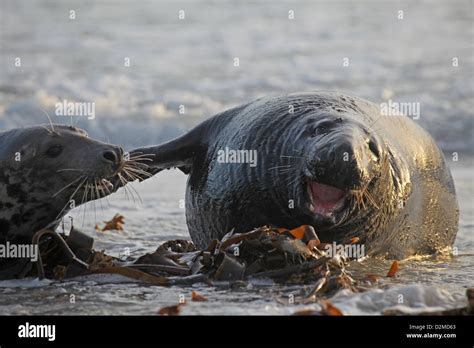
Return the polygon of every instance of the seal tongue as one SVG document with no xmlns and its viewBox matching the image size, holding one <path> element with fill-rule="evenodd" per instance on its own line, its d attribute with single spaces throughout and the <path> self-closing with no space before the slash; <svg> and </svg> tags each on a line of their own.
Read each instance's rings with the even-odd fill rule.
<svg viewBox="0 0 474 348">
<path fill-rule="evenodd" d="M 316 212 L 326 213 L 333 209 L 341 200 L 345 195 L 345 191 L 334 187 L 314 182 L 310 182 L 309 185 L 312 197 Z"/>
</svg>

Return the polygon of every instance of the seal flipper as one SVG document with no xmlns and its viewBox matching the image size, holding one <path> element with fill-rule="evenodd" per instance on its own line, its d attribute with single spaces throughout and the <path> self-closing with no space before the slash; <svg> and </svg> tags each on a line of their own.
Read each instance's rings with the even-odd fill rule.
<svg viewBox="0 0 474 348">
<path fill-rule="evenodd" d="M 140 148 L 130 151 L 130 160 L 142 159 L 143 166 L 145 171 L 153 175 L 163 170 L 175 167 L 179 169 L 185 174 L 189 174 L 192 168 L 193 160 L 199 152 L 201 148 L 201 142 L 207 132 L 205 125 L 208 122 L 204 122 L 183 135 L 170 141 L 160 145 Z M 142 180 L 148 179 L 147 177 L 141 176 Z M 150 160 L 145 160 L 146 157 Z"/>
<path fill-rule="evenodd" d="M 183 136 L 170 141 L 164 144 L 155 146 L 146 147 L 135 149 L 130 152 L 130 158 L 133 160 L 135 156 L 139 156 L 142 158 L 147 158 L 151 161 L 142 162 L 149 167 L 145 170 L 151 174 L 155 174 L 165 169 L 176 167 L 187 174 L 191 170 L 193 153 L 192 148 L 192 144 L 187 144 L 186 141 L 187 134 Z"/>
<path fill-rule="evenodd" d="M 140 148 L 130 151 L 130 157 L 132 161 L 137 156 L 142 156 L 136 158 L 142 158 L 142 169 L 153 175 L 165 169 L 176 167 L 186 174 L 190 173 L 192 169 L 194 160 L 201 154 L 207 152 L 207 139 L 213 138 L 221 129 L 227 125 L 228 121 L 251 103 L 247 103 L 225 111 L 214 116 L 202 122 L 185 134 L 166 143 L 160 145 Z M 147 176 L 140 175 L 140 181 L 147 180 Z M 144 160 L 147 156 L 151 161 Z M 118 179 L 116 182 L 121 185 Z"/>
</svg>

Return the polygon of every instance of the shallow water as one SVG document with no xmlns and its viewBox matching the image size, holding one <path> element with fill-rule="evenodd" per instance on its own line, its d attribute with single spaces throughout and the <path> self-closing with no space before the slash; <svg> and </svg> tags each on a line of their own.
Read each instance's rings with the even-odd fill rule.
<svg viewBox="0 0 474 348">
<path fill-rule="evenodd" d="M 216 287 L 197 284 L 191 287 L 161 287 L 141 285 L 119 277 L 97 275 L 66 282 L 56 282 L 32 280 L 0 281 L 0 314 L 155 314 L 159 308 L 178 303 L 180 294 L 189 300 L 193 290 L 209 298 L 210 302 L 189 302 L 183 309 L 183 314 L 290 314 L 298 310 L 311 308 L 317 309 L 319 305 L 303 305 L 288 302 L 292 294 L 296 302 L 312 289 L 310 285 L 300 287 L 279 285 L 269 281 L 251 282 L 245 285 L 231 289 L 224 283 Z M 474 273 L 474 247 L 472 235 L 472 215 L 474 211 L 472 204 L 465 204 L 461 211 L 461 226 L 455 245 L 459 250 L 459 255 L 418 258 L 402 261 L 396 278 L 384 278 L 391 264 L 390 260 L 385 261 L 370 259 L 360 262 L 352 262 L 348 270 L 357 278 L 369 273 L 382 276 L 381 280 L 366 293 L 352 294 L 342 290 L 331 299 L 345 314 L 380 314 L 384 309 L 397 308 L 407 311 L 428 310 L 465 306 L 465 289 L 473 285 Z M 184 215 L 184 209 L 180 208 L 180 201 L 183 197 L 186 177 L 177 170 L 163 172 L 148 181 L 133 185 L 145 203 L 137 204 L 121 190 L 95 206 L 91 203 L 78 209 L 72 214 L 75 226 L 87 232 L 96 239 L 95 248 L 116 256 L 123 255 L 129 251 L 132 257 L 155 250 L 158 245 L 167 240 L 179 238 L 188 238 Z M 469 170 L 454 167 L 454 174 L 460 201 L 469 202 L 474 192 Z M 126 232 L 94 232 L 94 225 L 110 218 L 119 211 L 126 217 Z M 399 294 L 403 295 L 403 304 L 398 304 Z M 71 293 L 75 298 L 77 303 L 70 303 Z"/>
<path fill-rule="evenodd" d="M 472 40 L 474 34 L 473 1 L 386 2 L 358 1 L 359 6 L 347 1 L 297 1 L 250 2 L 246 7 L 205 1 L 193 2 L 138 1 L 132 5 L 119 1 L 71 2 L 6 0 L 1 3 L 1 63 L 5 67 L 0 74 L 0 127 L 8 128 L 46 122 L 41 109 L 48 111 L 56 122 L 68 123 L 69 119 L 54 117 L 54 105 L 59 99 L 96 102 L 96 120 L 73 120 L 95 137 L 130 147 L 160 142 L 181 133 L 201 120 L 226 108 L 263 95 L 320 89 L 345 91 L 378 102 L 388 98 L 421 102 L 421 123 L 444 149 L 453 173 L 461 209 L 460 229 L 455 244 L 460 255 L 403 260 L 396 278 L 384 278 L 367 292 L 356 294 L 340 292 L 332 300 L 345 314 L 380 314 L 384 309 L 397 307 L 407 311 L 449 308 L 464 305 L 464 290 L 474 285 L 474 213 L 473 156 L 474 63 Z M 93 276 L 68 282 L 25 280 L 0 282 L 0 314 L 154 314 L 159 307 L 177 303 L 181 293 L 189 299 L 192 289 L 210 298 L 210 302 L 189 302 L 183 309 L 183 314 L 289 314 L 303 308 L 317 308 L 317 305 L 298 305 L 287 303 L 290 293 L 298 297 L 303 289 L 263 281 L 236 288 L 195 286 L 188 288 L 144 286 L 117 278 Z M 165 240 L 188 237 L 181 201 L 184 197 L 186 176 L 177 171 L 166 171 L 148 181 L 134 185 L 144 202 L 138 205 L 120 191 L 106 199 L 76 209 L 72 214 L 76 225 L 96 238 L 96 247 L 114 255 L 123 254 L 128 249 L 133 257 L 153 250 Z M 371 273 L 385 275 L 392 262 L 368 259 L 349 268 L 356 276 Z M 95 223 L 110 219 L 117 211 L 126 217 L 126 232 L 94 232 Z M 178 9 L 186 9 L 186 22 L 177 21 Z M 67 18 L 71 8 L 76 10 L 77 17 L 73 22 Z M 296 20 L 288 21 L 288 9 L 295 9 Z M 131 57 L 132 67 L 123 67 L 123 57 Z M 11 62 L 21 56 L 22 68 L 15 68 Z M 396 19 L 398 9 L 404 9 L 405 18 L 401 21 Z M 342 67 L 342 57 L 350 57 L 350 67 Z M 453 56 L 459 57 L 460 67 L 452 67 Z M 240 68 L 233 67 L 233 57 L 240 57 Z M 453 151 L 459 152 L 459 162 L 451 160 Z M 185 105 L 185 114 L 177 113 L 180 104 Z M 69 303 L 71 294 L 75 295 L 76 303 Z"/>
</svg>

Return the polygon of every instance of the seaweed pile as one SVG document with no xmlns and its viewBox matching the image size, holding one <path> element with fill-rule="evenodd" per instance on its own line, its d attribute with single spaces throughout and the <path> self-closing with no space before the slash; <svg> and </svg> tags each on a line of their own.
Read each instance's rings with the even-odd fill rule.
<svg viewBox="0 0 474 348">
<path fill-rule="evenodd" d="M 152 253 L 146 254 L 134 260 L 122 260 L 93 249 L 93 239 L 77 229 L 72 228 L 68 236 L 61 234 L 40 245 L 41 255 L 36 271 L 37 276 L 52 279 L 64 279 L 88 274 L 107 273 L 117 274 L 147 283 L 158 285 L 187 285 L 199 282 L 210 284 L 223 281 L 230 282 L 244 281 L 256 278 L 269 278 L 275 281 L 301 284 L 320 281 L 319 291 L 326 293 L 343 288 L 357 291 L 355 282 L 345 268 L 349 260 L 343 255 L 327 256 L 312 226 L 302 226 L 293 230 L 263 226 L 246 233 L 229 233 L 220 240 L 213 240 L 205 250 L 197 250 L 192 242 L 185 240 L 172 240 L 161 245 Z M 34 237 L 37 241 L 44 236 L 56 234 L 51 231 L 42 231 Z"/>
<path fill-rule="evenodd" d="M 263 278 L 291 285 L 305 285 L 310 284 L 311 290 L 298 298 L 297 302 L 302 304 L 320 302 L 322 311 L 301 311 L 294 314 L 303 315 L 339 315 L 343 314 L 326 299 L 342 288 L 357 292 L 366 290 L 363 284 L 376 282 L 378 277 L 369 274 L 363 279 L 355 280 L 346 268 L 350 260 L 344 253 L 328 254 L 325 250 L 326 245 L 320 242 L 312 226 L 304 225 L 292 230 L 264 226 L 245 233 L 228 233 L 220 240 L 213 240 L 206 249 L 198 250 L 190 240 L 174 240 L 163 243 L 154 252 L 143 255 L 135 259 L 130 258 L 122 259 L 108 255 L 102 251 L 97 251 L 93 249 L 94 239 L 72 226 L 69 234 L 45 230 L 38 231 L 33 238 L 33 243 L 39 246 L 40 255 L 34 268 L 34 263 L 27 260 L 18 260 L 10 267 L 0 269 L 0 279 L 12 278 L 35 277 L 60 280 L 93 274 L 116 274 L 146 284 L 162 286 L 186 286 L 198 283 L 214 286 L 222 283 L 237 284 Z M 474 289 L 468 289 L 469 306 L 431 314 L 448 315 L 473 313 Z M 169 315 L 178 314 L 181 304 L 164 309 L 162 314 Z M 386 276 L 393 277 L 399 268 L 396 260 Z M 206 300 L 196 293 L 192 299 L 197 301 Z M 400 315 L 406 313 L 388 312 L 385 315 Z M 351 240 L 350 244 L 358 241 Z"/>
</svg>

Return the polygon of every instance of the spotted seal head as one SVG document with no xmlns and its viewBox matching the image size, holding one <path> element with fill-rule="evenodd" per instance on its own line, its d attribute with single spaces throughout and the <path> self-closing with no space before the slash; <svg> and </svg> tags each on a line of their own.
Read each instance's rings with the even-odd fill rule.
<svg viewBox="0 0 474 348">
<path fill-rule="evenodd" d="M 367 253 L 402 258 L 410 255 L 431 253 L 453 244 L 458 224 L 458 209 L 452 177 L 441 152 L 428 134 L 407 116 L 382 116 L 379 106 L 356 97 L 335 93 L 301 93 L 272 98 L 263 98 L 216 115 L 181 137 L 159 146 L 136 149 L 132 153 L 152 156 L 149 172 L 155 173 L 164 168 L 176 166 L 189 175 L 186 194 L 186 219 L 192 239 L 200 248 L 230 231 L 243 232 L 262 225 L 270 225 L 291 228 L 304 224 L 313 225 L 323 242 L 349 243 L 355 237 L 365 245 Z M 257 161 L 242 164 L 241 158 L 250 158 L 253 153 Z"/>
<path fill-rule="evenodd" d="M 107 179 L 117 174 L 123 166 L 123 150 L 119 147 L 90 139 L 85 131 L 74 127 L 61 125 L 49 125 L 21 128 L 0 132 L 0 240 L 27 243 L 36 231 L 54 224 L 72 208 L 93 199 L 106 196 L 112 188 L 111 184 Z"/>
</svg>

